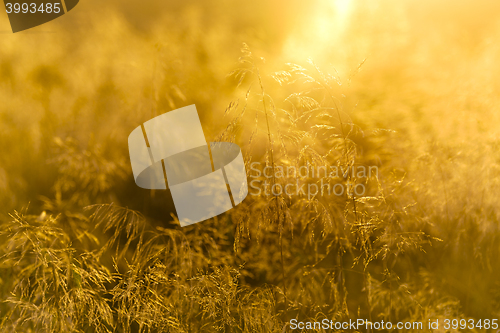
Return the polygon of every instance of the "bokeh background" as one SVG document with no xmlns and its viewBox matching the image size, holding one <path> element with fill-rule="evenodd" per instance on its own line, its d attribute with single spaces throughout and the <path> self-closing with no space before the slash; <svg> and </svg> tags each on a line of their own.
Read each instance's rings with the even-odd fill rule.
<svg viewBox="0 0 500 333">
<path fill-rule="evenodd" d="M 206 332 L 282 332 L 291 318 L 305 320 L 369 318 L 373 320 L 484 319 L 500 318 L 500 220 L 500 152 L 500 80 L 500 2 L 491 0 L 420 1 L 408 0 L 220 1 L 104 1 L 86 0 L 65 16 L 29 31 L 12 34 L 6 14 L 0 15 L 0 206 L 2 229 L 0 277 L 0 315 L 5 330 L 23 332 L 97 331 Z M 369 199 L 293 198 L 253 198 L 232 213 L 181 230 L 168 191 L 145 191 L 135 186 L 129 164 L 127 136 L 136 126 L 157 115 L 192 103 L 197 105 L 207 141 L 228 138 L 247 152 L 247 161 L 289 164 L 317 161 L 304 147 L 314 148 L 329 163 L 362 163 L 379 166 L 381 179 L 370 185 Z M 333 106 L 322 96 L 313 95 L 314 101 L 299 98 L 310 93 L 307 80 L 291 82 L 295 74 L 290 64 L 302 66 L 325 84 L 317 86 L 342 103 L 341 115 L 331 109 L 332 122 L 300 122 L 319 106 Z M 334 134 L 353 145 L 356 158 L 340 148 L 338 156 L 325 156 L 328 144 L 313 125 L 335 126 Z M 233 72 L 250 65 L 253 72 L 239 83 Z M 255 139 L 251 139 L 256 113 L 258 121 Z M 262 121 L 269 112 L 270 130 Z M 288 84 L 272 78 L 289 77 Z M 352 128 L 345 136 L 342 125 Z M 238 116 L 246 106 L 245 116 Z"/>
</svg>

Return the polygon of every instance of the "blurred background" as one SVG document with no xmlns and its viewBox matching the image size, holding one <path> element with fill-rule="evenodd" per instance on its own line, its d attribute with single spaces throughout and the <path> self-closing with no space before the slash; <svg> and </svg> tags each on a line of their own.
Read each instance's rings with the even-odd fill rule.
<svg viewBox="0 0 500 333">
<path fill-rule="evenodd" d="M 83 146 L 91 139 L 104 145 L 109 139 L 114 150 L 126 150 L 124 137 L 138 124 L 155 115 L 185 105 L 196 104 L 200 111 L 207 138 L 211 138 L 224 127 L 217 120 L 237 92 L 235 85 L 226 75 L 237 67 L 242 44 L 246 42 L 256 54 L 266 59 L 265 65 L 277 71 L 283 69 L 285 63 L 304 63 L 308 58 L 327 70 L 335 69 L 343 81 L 356 117 L 367 125 L 399 130 L 412 147 L 404 157 L 409 158 L 417 155 L 431 141 L 476 145 L 498 138 L 497 67 L 499 29 L 498 16 L 500 5 L 495 1 L 381 1 L 321 0 L 308 2 L 298 1 L 254 1 L 250 3 L 233 1 L 189 1 L 180 3 L 173 1 L 109 1 L 105 3 L 87 0 L 80 3 L 78 10 L 38 28 L 15 34 L 11 34 L 6 14 L 0 16 L 1 46 L 1 133 L 2 149 L 0 179 L 3 212 L 31 201 L 36 206 L 37 195 L 49 193 L 53 179 L 47 169 L 34 166 L 46 160 L 53 137 L 73 137 Z M 347 82 L 362 62 L 361 70 L 354 80 Z"/>
<path fill-rule="evenodd" d="M 285 97 L 297 91 L 272 81 L 272 73 L 289 69 L 289 62 L 310 68 L 312 63 L 339 82 L 333 93 L 341 100 L 346 117 L 364 131 L 385 131 L 389 134 L 373 139 L 364 134 L 352 135 L 368 162 L 377 164 L 382 172 L 379 190 L 388 196 L 381 206 L 366 204 L 366 223 L 375 223 L 365 241 L 373 245 L 374 270 L 362 266 L 356 254 L 331 266 L 323 264 L 334 243 L 325 244 L 321 230 L 291 224 L 296 236 L 312 232 L 322 251 L 308 243 L 311 256 L 301 262 L 291 249 L 280 258 L 261 253 L 266 242 L 251 246 L 258 238 L 248 237 L 241 253 L 233 252 L 239 242 L 236 230 L 251 229 L 256 217 L 248 218 L 245 229 L 232 220 L 207 222 L 208 228 L 216 228 L 223 222 L 226 237 L 218 250 L 226 259 L 199 265 L 200 270 L 212 275 L 214 266 L 241 267 L 241 285 L 265 291 L 268 285 L 279 286 L 282 297 L 272 296 L 268 304 L 276 314 L 272 327 L 262 324 L 261 331 L 279 331 L 290 318 L 317 318 L 322 314 L 338 318 L 358 315 L 391 318 L 489 318 L 500 315 L 499 243 L 500 197 L 500 80 L 500 2 L 493 0 L 399 0 L 232 1 L 228 0 L 178 1 L 82 0 L 75 9 L 55 21 L 12 35 L 6 13 L 0 16 L 0 217 L 6 224 L 13 212 L 24 210 L 32 219 L 62 216 L 71 223 L 92 223 L 82 207 L 112 203 L 141 212 L 152 226 L 180 231 L 170 213 L 175 213 L 169 194 L 138 189 L 133 180 L 128 156 L 127 137 L 134 128 L 157 115 L 187 105 L 196 104 L 208 142 L 214 141 L 233 119 L 224 114 L 232 100 L 243 101 L 252 81 L 245 79 L 240 86 L 231 72 L 241 67 L 242 46 L 246 44 L 256 60 L 267 93 L 275 99 L 277 109 L 291 107 Z M 395 222 L 403 243 L 406 232 L 421 232 L 433 239 L 411 254 L 390 241 L 381 245 L 378 233 L 388 231 Z M 335 300 L 320 298 L 321 292 L 304 295 L 304 283 L 317 280 L 318 291 L 327 283 L 339 283 Z M 259 331 L 256 327 L 241 328 L 222 315 L 207 331 Z M 336 271 L 339 267 L 363 271 L 363 279 L 340 287 L 345 276 Z M 298 276 L 288 278 L 288 295 L 280 276 L 283 263 Z M 375 206 L 389 225 L 377 225 L 370 217 Z M 6 295 L 12 288 L 3 263 L 2 288 Z M 186 318 L 177 317 L 176 331 L 189 331 Z M 244 148 L 249 139 L 239 131 L 232 138 Z M 197 232 L 191 226 L 187 234 L 202 237 L 204 221 Z M 343 231 L 348 239 L 356 223 L 347 223 Z M 337 307 L 332 305 L 347 294 L 352 298 Z M 309 268 L 319 263 L 326 276 Z M 331 230 L 326 233 L 337 240 L 343 237 Z M 334 219 L 343 220 L 342 206 Z M 351 238 L 350 246 L 365 251 Z M 395 304 L 393 293 L 405 300 Z M 405 265 L 395 263 L 407 254 Z M 243 118 L 243 129 L 253 121 Z M 397 254 L 390 260 L 386 258 L 393 249 Z M 338 249 L 340 259 L 349 250 Z M 112 270 L 111 258 L 103 264 Z M 275 240 L 283 234 L 275 228 Z M 300 245 L 297 254 L 307 251 Z"/>
</svg>

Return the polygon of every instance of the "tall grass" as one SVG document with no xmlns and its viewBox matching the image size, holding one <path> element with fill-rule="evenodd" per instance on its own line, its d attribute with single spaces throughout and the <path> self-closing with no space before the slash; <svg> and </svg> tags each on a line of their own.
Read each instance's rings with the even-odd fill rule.
<svg viewBox="0 0 500 333">
<path fill-rule="evenodd" d="M 491 319 L 500 316 L 499 212 L 497 202 L 499 167 L 498 139 L 486 119 L 496 122 L 494 85 L 486 73 L 498 52 L 487 47 L 482 56 L 469 58 L 458 51 L 457 67 L 473 60 L 474 69 L 460 71 L 426 59 L 431 74 L 410 67 L 432 52 L 424 48 L 392 66 L 391 60 L 376 56 L 352 64 L 352 71 L 337 70 L 324 61 L 331 53 L 322 54 L 319 62 L 288 63 L 288 54 L 279 55 L 244 46 L 236 62 L 233 34 L 222 38 L 218 27 L 200 31 L 200 6 L 182 12 L 182 20 L 167 16 L 169 23 L 180 23 L 182 33 L 166 30 L 134 32 L 116 12 L 106 22 L 111 35 L 91 34 L 99 43 L 95 49 L 75 48 L 73 56 L 90 61 L 85 65 L 69 63 L 61 47 L 28 66 L 17 66 L 12 57 L 1 64 L 0 94 L 7 102 L 0 108 L 2 155 L 0 159 L 0 325 L 2 332 L 287 332 L 291 318 L 306 321 L 365 319 L 373 321 L 422 321 L 448 318 Z M 180 229 L 169 192 L 141 190 L 133 184 L 125 138 L 139 123 L 164 112 L 196 102 L 209 141 L 235 141 L 243 150 L 248 179 L 258 181 L 244 202 L 231 211 L 201 223 Z M 290 184 L 309 186 L 363 184 L 367 191 L 363 195 L 323 193 L 292 195 L 264 191 L 263 181 L 269 182 L 268 188 Z M 377 166 L 378 174 L 371 178 L 349 173 L 334 179 L 325 175 L 280 174 L 280 170 L 321 167 L 326 165 L 345 170 L 359 166 Z M 127 32 L 131 37 L 117 47 L 106 38 L 117 38 Z M 352 45 L 364 49 L 364 40 L 354 30 Z M 165 38 L 154 46 L 142 34 Z M 252 166 L 268 167 L 268 175 L 258 175 Z M 152 60 L 147 64 L 137 64 L 138 59 Z M 438 113 L 440 107 L 456 112 Z M 404 51 L 405 41 L 395 49 Z M 20 54 L 19 63 L 29 63 Z"/>
</svg>

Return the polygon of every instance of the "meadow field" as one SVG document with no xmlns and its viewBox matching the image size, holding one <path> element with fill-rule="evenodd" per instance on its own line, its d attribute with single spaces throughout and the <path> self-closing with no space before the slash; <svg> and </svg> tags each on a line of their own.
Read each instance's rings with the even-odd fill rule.
<svg viewBox="0 0 500 333">
<path fill-rule="evenodd" d="M 495 0 L 379 0 L 266 0 L 108 1 L 83 0 L 70 13 L 44 25 L 13 35 L 6 15 L 0 14 L 0 332 L 152 332 L 387 332 L 391 329 L 299 328 L 291 323 L 357 321 L 404 323 L 423 322 L 424 328 L 393 329 L 394 332 L 498 332 L 500 313 L 500 3 Z M 235 142 L 244 153 L 250 193 L 238 207 L 207 221 L 180 228 L 170 191 L 144 190 L 134 183 L 126 138 L 135 127 L 156 116 L 190 104 L 196 104 L 207 141 Z M 439 327 L 428 328 L 427 323 L 439 320 Z"/>
</svg>

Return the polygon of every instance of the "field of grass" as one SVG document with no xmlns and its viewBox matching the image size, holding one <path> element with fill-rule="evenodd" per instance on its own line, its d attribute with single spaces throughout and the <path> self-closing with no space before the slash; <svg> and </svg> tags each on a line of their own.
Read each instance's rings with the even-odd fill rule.
<svg viewBox="0 0 500 333">
<path fill-rule="evenodd" d="M 358 320 L 424 323 L 424 332 L 497 332 L 486 320 L 500 319 L 500 64 L 500 2 L 491 0 L 471 1 L 360 0 L 268 1 L 107 1 L 86 0 L 62 18 L 25 32 L 11 34 L 6 15 L 0 15 L 0 332 L 334 332 L 329 329 L 293 330 L 289 321 Z M 242 147 L 250 187 L 248 197 L 232 211 L 181 229 L 170 192 L 141 189 L 134 183 L 126 138 L 134 128 L 157 115 L 196 103 L 207 141 L 231 141 Z M 324 184 L 362 184 L 363 193 L 275 193 L 263 190 L 265 181 L 270 189 L 297 183 L 307 189 L 321 189 Z M 375 167 L 378 173 L 369 177 L 350 172 L 334 179 L 326 174 L 280 174 L 280 170 L 307 168 L 314 171 L 324 166 L 341 170 Z M 481 327 L 444 329 L 444 319 L 481 321 Z M 426 329 L 429 320 L 441 322 L 440 329 Z"/>
</svg>

